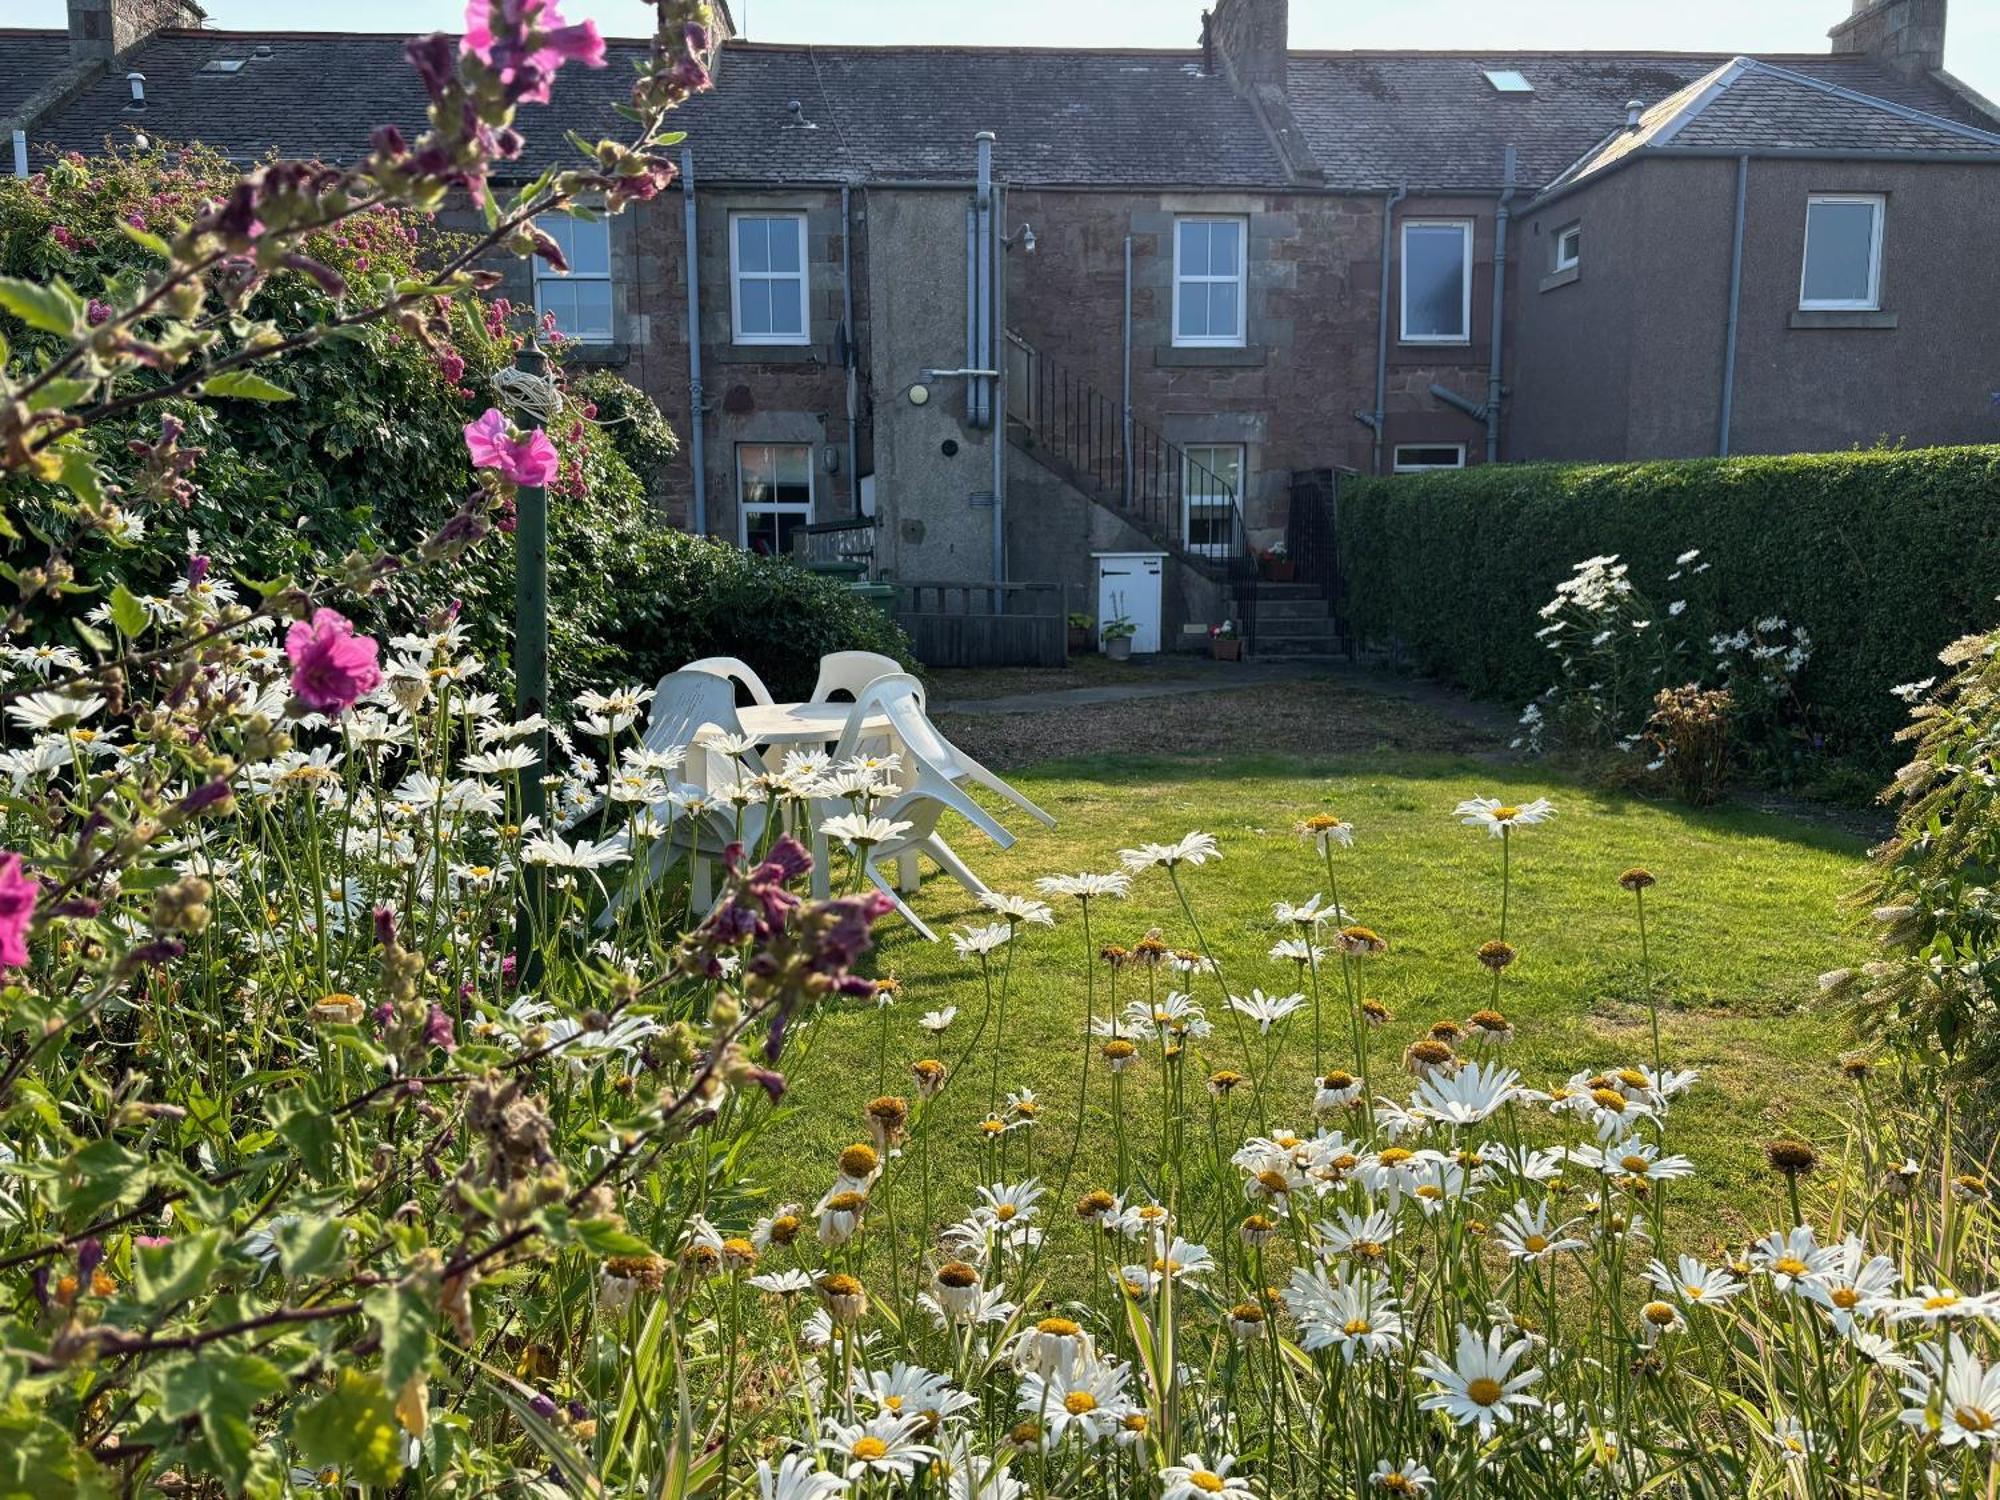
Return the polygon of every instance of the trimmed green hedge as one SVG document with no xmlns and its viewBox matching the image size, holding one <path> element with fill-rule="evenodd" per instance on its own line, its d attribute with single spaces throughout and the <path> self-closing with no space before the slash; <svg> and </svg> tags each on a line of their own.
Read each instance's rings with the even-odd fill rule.
<svg viewBox="0 0 2000 1500">
<path fill-rule="evenodd" d="M 1536 636 L 1538 610 L 1578 561 L 1597 553 L 1616 554 L 1656 600 L 1678 553 L 1697 547 L 1713 569 L 1706 581 L 1715 619 L 1696 622 L 1704 637 L 1775 613 L 1810 630 L 1815 652 L 1798 685 L 1830 754 L 1876 770 L 1897 758 L 1889 739 L 1907 715 L 1889 688 L 1938 673 L 1937 651 L 1959 636 L 1992 627 L 2000 607 L 2000 445 L 1609 465 L 1498 466 L 1353 481 L 1342 492 L 1340 531 L 1351 622 L 1364 642 L 1399 648 L 1414 665 L 1482 696 L 1524 703 L 1555 680 L 1555 662 Z"/>
</svg>

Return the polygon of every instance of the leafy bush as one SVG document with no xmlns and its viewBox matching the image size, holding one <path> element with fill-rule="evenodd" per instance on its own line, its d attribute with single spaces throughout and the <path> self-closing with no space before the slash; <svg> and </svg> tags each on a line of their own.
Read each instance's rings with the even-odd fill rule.
<svg viewBox="0 0 2000 1500">
<path fill-rule="evenodd" d="M 1945 643 L 1984 624 L 2000 575 L 2000 446 L 1595 466 L 1502 466 L 1354 481 L 1341 500 L 1341 535 L 1348 608 L 1362 638 L 1401 648 L 1415 666 L 1488 697 L 1527 701 L 1548 685 L 1547 655 L 1535 636 L 1538 608 L 1580 556 L 1615 553 L 1636 575 L 1663 579 L 1682 550 L 1696 547 L 1714 568 L 1687 624 L 1698 639 L 1735 634 L 1746 622 L 1776 615 L 1810 632 L 1814 655 L 1796 684 L 1808 718 L 1774 772 L 1788 780 L 1809 775 L 1822 752 L 1870 769 L 1890 767 L 1900 713 L 1890 686 L 1922 675 Z"/>
<path fill-rule="evenodd" d="M 1883 797 L 1898 804 L 1895 834 L 1874 852 L 1871 879 L 1864 895 L 1880 945 L 1877 960 L 1858 971 L 1828 975 L 1823 984 L 1848 995 L 1862 1031 L 1924 1054 L 1938 1054 L 1968 1072 L 1990 1078 L 2000 1069 L 2000 901 L 1993 888 L 2000 866 L 2000 657 L 2000 630 L 1963 638 L 1941 654 L 1950 674 L 1941 685 L 1932 677 L 1904 685 L 1898 694 L 1912 705 L 1910 721 L 1899 737 L 1915 749 Z"/>
<path fill-rule="evenodd" d="M 1731 693 L 1723 689 L 1703 689 L 1694 684 L 1660 690 L 1644 731 L 1665 777 L 1680 797 L 1699 806 L 1719 800 L 1728 780 L 1731 716 L 1735 706 Z"/>
</svg>

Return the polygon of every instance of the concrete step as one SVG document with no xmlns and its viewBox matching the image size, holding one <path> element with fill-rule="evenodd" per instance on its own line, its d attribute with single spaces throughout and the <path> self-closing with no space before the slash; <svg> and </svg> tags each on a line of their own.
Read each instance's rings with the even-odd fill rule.
<svg viewBox="0 0 2000 1500">
<path fill-rule="evenodd" d="M 1320 641 L 1332 638 L 1336 633 L 1334 622 L 1329 619 L 1314 621 L 1268 621 L 1260 619 L 1255 623 L 1253 635 L 1260 648 L 1268 641 L 1290 641 L 1295 640 Z"/>
<path fill-rule="evenodd" d="M 1318 586 L 1311 583 L 1279 583 L 1260 579 L 1252 585 L 1255 595 L 1261 599 L 1294 599 L 1323 597 Z"/>
<path fill-rule="evenodd" d="M 1331 656 L 1336 652 L 1337 639 L 1331 632 L 1319 637 L 1270 638 L 1260 631 L 1253 642 L 1250 655 L 1255 659 L 1304 656 L 1318 657 Z"/>
<path fill-rule="evenodd" d="M 1329 604 L 1323 599 L 1308 599 L 1290 598 L 1272 599 L 1257 597 L 1252 602 L 1252 609 L 1258 622 L 1296 620 L 1324 620 L 1330 616 Z"/>
</svg>

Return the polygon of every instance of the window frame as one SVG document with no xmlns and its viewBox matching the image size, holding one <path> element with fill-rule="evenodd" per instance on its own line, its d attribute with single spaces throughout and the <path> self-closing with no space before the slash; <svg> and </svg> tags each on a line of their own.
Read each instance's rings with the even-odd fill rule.
<svg viewBox="0 0 2000 1500">
<path fill-rule="evenodd" d="M 1395 444 L 1392 449 L 1392 473 L 1419 473 L 1458 470 L 1467 467 L 1468 445 L 1464 443 L 1434 442 L 1411 442 Z M 1406 451 L 1450 449 L 1456 452 L 1457 462 L 1448 464 L 1428 463 L 1405 463 L 1401 457 Z"/>
<path fill-rule="evenodd" d="M 1231 508 L 1240 514 L 1248 472 L 1249 444 L 1242 442 L 1219 441 L 1182 444 L 1181 499 L 1182 540 L 1188 551 L 1201 557 L 1222 558 L 1230 555 L 1231 545 L 1229 537 L 1220 542 L 1195 542 L 1192 536 L 1194 501 L 1191 484 L 1191 466 L 1197 465 L 1220 479 L 1226 477 L 1211 464 L 1201 463 L 1194 457 L 1197 452 L 1215 453 L 1221 451 L 1233 451 L 1236 471 L 1236 485 Z M 1214 506 L 1205 504 L 1204 509 L 1213 510 Z"/>
<path fill-rule="evenodd" d="M 1399 342 L 1405 344 L 1446 345 L 1469 345 L 1472 341 L 1472 299 L 1474 235 L 1475 221 L 1465 218 L 1403 219 L 1398 238 L 1400 295 L 1399 320 Z M 1454 334 L 1414 334 L 1409 331 L 1409 237 L 1412 229 L 1441 229 L 1456 228 L 1461 234 L 1463 249 L 1461 268 L 1461 332 Z"/>
<path fill-rule="evenodd" d="M 575 215 L 552 215 L 550 219 L 563 218 L 573 224 L 604 231 L 605 270 L 601 272 L 558 271 L 540 256 L 533 257 L 533 295 L 538 325 L 547 314 L 543 304 L 543 283 L 603 282 L 608 293 L 606 329 L 601 337 L 577 334 L 558 328 L 564 339 L 583 345 L 601 348 L 617 343 L 618 315 L 612 251 L 612 228 L 610 219 L 601 215 L 591 218 Z"/>
<path fill-rule="evenodd" d="M 728 216 L 732 336 L 734 345 L 806 347 L 812 343 L 809 244 L 805 210 L 748 208 L 731 211 Z M 796 280 L 800 331 L 796 333 L 746 333 L 742 319 L 742 289 L 746 277 L 775 285 Z M 743 271 L 740 262 L 740 225 L 747 220 L 786 221 L 796 225 L 799 271 Z"/>
<path fill-rule="evenodd" d="M 1866 192 L 1812 192 L 1807 195 L 1804 235 L 1802 241 L 1798 311 L 1879 311 L 1881 307 L 1881 287 L 1887 194 Z M 1808 299 L 1806 289 L 1810 252 L 1812 210 L 1818 204 L 1865 204 L 1872 209 L 1867 296 L 1863 299 Z"/>
<path fill-rule="evenodd" d="M 812 524 L 816 513 L 817 493 L 815 446 L 811 441 L 741 440 L 734 443 L 735 494 L 738 517 L 738 545 L 741 550 L 750 551 L 748 519 L 754 514 L 800 516 L 804 524 Z M 775 450 L 796 448 L 804 450 L 808 497 L 803 506 L 794 501 L 770 501 L 752 505 L 745 492 L 745 450 L 753 449 Z"/>
<path fill-rule="evenodd" d="M 1247 299 L 1249 220 L 1247 215 L 1221 214 L 1180 214 L 1173 219 L 1173 257 L 1171 299 L 1171 345 L 1177 348 L 1247 348 Z M 1233 281 L 1236 288 L 1236 333 L 1232 336 L 1185 334 L 1181 326 L 1181 291 L 1184 281 L 1210 286 Z M 1237 231 L 1238 271 L 1233 277 L 1211 273 L 1184 273 L 1182 267 L 1182 227 L 1194 223 L 1232 225 Z"/>
<path fill-rule="evenodd" d="M 1553 271 L 1558 272 L 1577 269 L 1580 264 L 1581 221 L 1575 221 L 1557 230 L 1554 239 Z M 1564 242 L 1573 236 L 1577 247 L 1566 256 L 1563 249 Z"/>
</svg>

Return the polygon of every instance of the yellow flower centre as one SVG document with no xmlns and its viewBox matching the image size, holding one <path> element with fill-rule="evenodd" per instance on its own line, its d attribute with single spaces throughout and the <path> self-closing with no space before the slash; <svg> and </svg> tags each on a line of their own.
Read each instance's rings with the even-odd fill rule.
<svg viewBox="0 0 2000 1500">
<path fill-rule="evenodd" d="M 1630 1087 L 1637 1088 L 1645 1088 L 1649 1086 L 1645 1075 L 1634 1069 L 1622 1069 L 1616 1075 L 1619 1081 Z"/>
<path fill-rule="evenodd" d="M 1206 1470 L 1197 1470 L 1189 1475 L 1189 1482 L 1197 1489 L 1210 1494 L 1221 1493 L 1225 1488 L 1225 1481 L 1221 1476 Z"/>
<path fill-rule="evenodd" d="M 1366 1335 L 1372 1332 L 1372 1325 L 1368 1319 L 1361 1317 L 1356 1317 L 1348 1320 L 1344 1325 L 1344 1333 L 1351 1337 L 1358 1337 Z"/>
<path fill-rule="evenodd" d="M 1503 805 L 1492 810 L 1492 816 L 1495 821 L 1504 822 L 1510 821 L 1519 816 L 1521 810 L 1518 806 L 1508 805 Z"/>
<path fill-rule="evenodd" d="M 1079 1325 L 1070 1320 L 1057 1317 L 1043 1319 L 1037 1326 L 1038 1332 L 1047 1336 L 1065 1338 L 1075 1337 L 1080 1331 Z"/>
<path fill-rule="evenodd" d="M 1378 1242 L 1370 1240 L 1358 1240 L 1351 1245 L 1351 1253 L 1360 1258 L 1367 1259 L 1381 1259 L 1385 1253 L 1384 1247 Z"/>
<path fill-rule="evenodd" d="M 1098 1404 L 1090 1393 L 1079 1390 L 1070 1392 L 1065 1398 L 1064 1405 L 1067 1412 L 1075 1416 L 1084 1415 L 1096 1409 Z"/>
<path fill-rule="evenodd" d="M 1415 1196 L 1434 1201 L 1442 1200 L 1444 1196 L 1443 1189 L 1434 1184 L 1422 1184 L 1415 1189 Z"/>
<path fill-rule="evenodd" d="M 1701 1300 L 1705 1294 L 1705 1287 L 1689 1284 L 1682 1286 L 1681 1290 L 1683 1295 L 1690 1300 Z"/>
<path fill-rule="evenodd" d="M 1626 1102 L 1622 1094 L 1608 1088 L 1593 1089 L 1592 1096 L 1593 1103 L 1608 1112 L 1619 1113 L 1624 1110 Z"/>
<path fill-rule="evenodd" d="M 1261 1188 L 1274 1195 L 1281 1195 L 1289 1192 L 1289 1184 L 1283 1174 L 1273 1169 L 1259 1172 L 1256 1179 Z"/>
<path fill-rule="evenodd" d="M 1499 1402 L 1503 1394 L 1503 1388 L 1499 1382 L 1489 1377 L 1481 1377 L 1468 1382 L 1466 1389 L 1466 1396 L 1476 1404 L 1485 1407 L 1490 1407 Z"/>
<path fill-rule="evenodd" d="M 1377 1480 L 1378 1487 L 1388 1494 L 1401 1495 L 1411 1495 L 1416 1493 L 1415 1485 L 1400 1471 L 1393 1471 L 1379 1476 Z"/>
<path fill-rule="evenodd" d="M 887 1444 L 881 1439 L 871 1435 L 859 1438 L 851 1446 L 850 1453 L 853 1458 L 863 1461 L 874 1461 L 885 1457 L 888 1451 Z"/>
<path fill-rule="evenodd" d="M 1842 1310 L 1852 1310 L 1860 1301 L 1860 1293 L 1851 1287 L 1838 1287 L 1831 1293 L 1830 1298 L 1834 1306 Z"/>
<path fill-rule="evenodd" d="M 882 1400 L 882 1404 L 886 1410 L 898 1414 L 902 1412 L 904 1398 L 899 1395 L 887 1395 Z"/>
<path fill-rule="evenodd" d="M 1628 1155 L 1621 1158 L 1620 1165 L 1625 1172 L 1635 1175 L 1644 1175 L 1650 1164 L 1645 1157 L 1638 1155 Z"/>
<path fill-rule="evenodd" d="M 1523 1248 L 1531 1253 L 1539 1254 L 1547 1249 L 1550 1243 L 1547 1238 L 1539 1234 L 1530 1234 L 1522 1240 Z"/>
<path fill-rule="evenodd" d="M 1991 1430 L 1995 1424 L 1995 1418 L 1984 1409 L 1970 1406 L 1959 1406 L 1954 1413 L 1955 1420 L 1960 1427 L 1969 1431 L 1982 1432 Z"/>
<path fill-rule="evenodd" d="M 1407 1148 L 1389 1147 L 1380 1152 L 1378 1160 L 1381 1165 L 1389 1167 L 1399 1166 L 1413 1157 L 1414 1153 Z"/>
<path fill-rule="evenodd" d="M 1941 1310 L 1956 1305 L 1959 1299 L 1955 1294 L 1938 1294 L 1927 1298 L 1923 1304 L 1926 1310 Z"/>
<path fill-rule="evenodd" d="M 1017 1211 L 1015 1205 L 1008 1203 L 1002 1203 L 995 1208 L 995 1218 L 1001 1222 L 1007 1222 L 1016 1217 Z"/>
<path fill-rule="evenodd" d="M 1805 1274 L 1807 1267 L 1803 1261 L 1793 1256 L 1783 1256 L 1774 1260 L 1772 1268 L 1777 1273 L 1795 1277 Z"/>
</svg>

